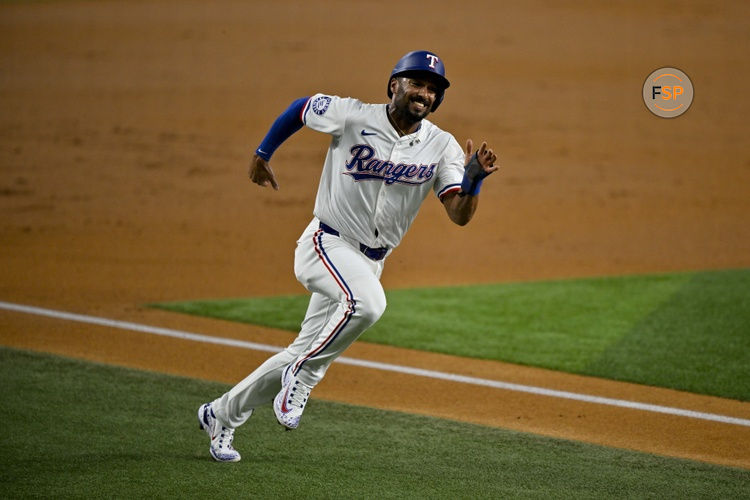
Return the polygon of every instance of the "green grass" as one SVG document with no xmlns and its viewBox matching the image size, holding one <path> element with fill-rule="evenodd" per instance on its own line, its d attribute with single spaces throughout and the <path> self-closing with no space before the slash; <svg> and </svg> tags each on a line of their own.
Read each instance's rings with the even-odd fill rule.
<svg viewBox="0 0 750 500">
<path fill-rule="evenodd" d="M 745 400 L 750 400 L 750 379 L 747 375 L 750 354 L 750 270 L 721 271 L 523 283 L 387 291 L 388 307 L 382 319 L 361 337 L 365 341 L 469 357 L 497 360 Z M 307 296 L 287 296 L 178 302 L 154 305 L 169 310 L 256 324 L 294 331 L 298 329 L 307 305 Z"/>
<path fill-rule="evenodd" d="M 4 410 L 4 429 L 0 442 L 0 494 L 7 498 L 37 497 L 84 498 L 119 497 L 138 498 L 520 498 L 749 498 L 750 471 L 644 454 L 423 417 L 311 400 L 301 428 L 293 432 L 283 432 L 268 408 L 261 408 L 248 424 L 238 429 L 234 443 L 244 456 L 238 464 L 217 464 L 208 457 L 206 434 L 198 430 L 195 413 L 199 404 L 224 392 L 228 387 L 220 384 L 143 372 L 0 348 L 1 403 Z"/>
</svg>

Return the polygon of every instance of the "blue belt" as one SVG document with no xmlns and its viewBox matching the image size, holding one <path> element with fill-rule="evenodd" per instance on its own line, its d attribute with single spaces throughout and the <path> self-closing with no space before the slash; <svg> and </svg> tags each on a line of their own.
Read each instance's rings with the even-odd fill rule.
<svg viewBox="0 0 750 500">
<path fill-rule="evenodd" d="M 388 247 L 371 248 L 361 243 L 359 245 L 360 250 L 364 255 L 372 260 L 379 261 L 383 259 L 386 255 L 388 251 Z M 338 237 L 341 234 L 335 229 L 322 222 L 320 222 L 319 228 L 324 232 Z"/>
</svg>

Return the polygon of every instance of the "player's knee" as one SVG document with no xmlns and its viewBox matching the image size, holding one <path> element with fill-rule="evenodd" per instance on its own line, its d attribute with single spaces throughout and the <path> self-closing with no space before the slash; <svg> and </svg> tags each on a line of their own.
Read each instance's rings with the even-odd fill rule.
<svg viewBox="0 0 750 500">
<path fill-rule="evenodd" d="M 384 293 L 377 294 L 372 294 L 368 298 L 359 300 L 356 302 L 357 313 L 361 320 L 369 325 L 371 325 L 378 321 L 383 314 L 386 308 L 386 299 Z"/>
</svg>

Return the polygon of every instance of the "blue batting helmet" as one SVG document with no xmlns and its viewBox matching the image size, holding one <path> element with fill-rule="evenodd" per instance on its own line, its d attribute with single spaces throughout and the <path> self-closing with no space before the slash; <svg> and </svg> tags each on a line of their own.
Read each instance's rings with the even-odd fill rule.
<svg viewBox="0 0 750 500">
<path fill-rule="evenodd" d="M 390 81 L 393 77 L 402 76 L 407 76 L 411 74 L 429 73 L 437 80 L 439 88 L 431 110 L 434 112 L 442 102 L 445 90 L 451 85 L 445 76 L 445 68 L 441 59 L 433 53 L 428 51 L 412 51 L 403 56 L 396 64 L 388 81 L 387 94 L 390 99 L 393 95 L 390 89 Z"/>
</svg>

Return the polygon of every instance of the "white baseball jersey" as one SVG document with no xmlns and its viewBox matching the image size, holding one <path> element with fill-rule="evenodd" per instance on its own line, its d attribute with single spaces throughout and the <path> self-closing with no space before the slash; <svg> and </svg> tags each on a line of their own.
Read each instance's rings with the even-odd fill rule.
<svg viewBox="0 0 750 500">
<path fill-rule="evenodd" d="M 385 261 L 363 257 L 360 246 L 347 240 L 352 239 L 371 248 L 396 247 L 413 221 L 430 188 L 439 196 L 460 188 L 464 171 L 464 153 L 454 137 L 426 120 L 422 120 L 420 129 L 401 138 L 387 117 L 387 104 L 366 104 L 354 99 L 317 94 L 308 100 L 302 112 L 302 121 L 310 128 L 333 135 L 322 173 L 314 211 L 315 217 L 298 240 L 294 268 L 296 278 L 313 294 L 297 339 L 284 350 L 274 355 L 229 391 L 210 404 L 219 422 L 233 428 L 243 424 L 253 414 L 253 409 L 272 400 L 277 420 L 288 428 L 296 427 L 302 410 L 285 409 L 288 392 L 284 390 L 281 379 L 288 375 L 312 388 L 322 379 L 331 363 L 370 326 L 380 318 L 386 307 L 385 293 L 379 280 Z M 340 238 L 320 228 L 318 219 L 349 238 Z"/>
<path fill-rule="evenodd" d="M 333 136 L 327 153 L 315 204 L 314 213 L 316 217 L 345 235 L 373 248 L 383 247 L 396 248 L 413 221 L 422 202 L 431 188 L 439 197 L 451 191 L 459 191 L 464 171 L 464 152 L 454 137 L 425 119 L 415 133 L 400 137 L 387 116 L 387 104 L 367 104 L 352 98 L 316 94 L 310 98 L 302 112 L 302 121 L 310 128 Z"/>
</svg>

